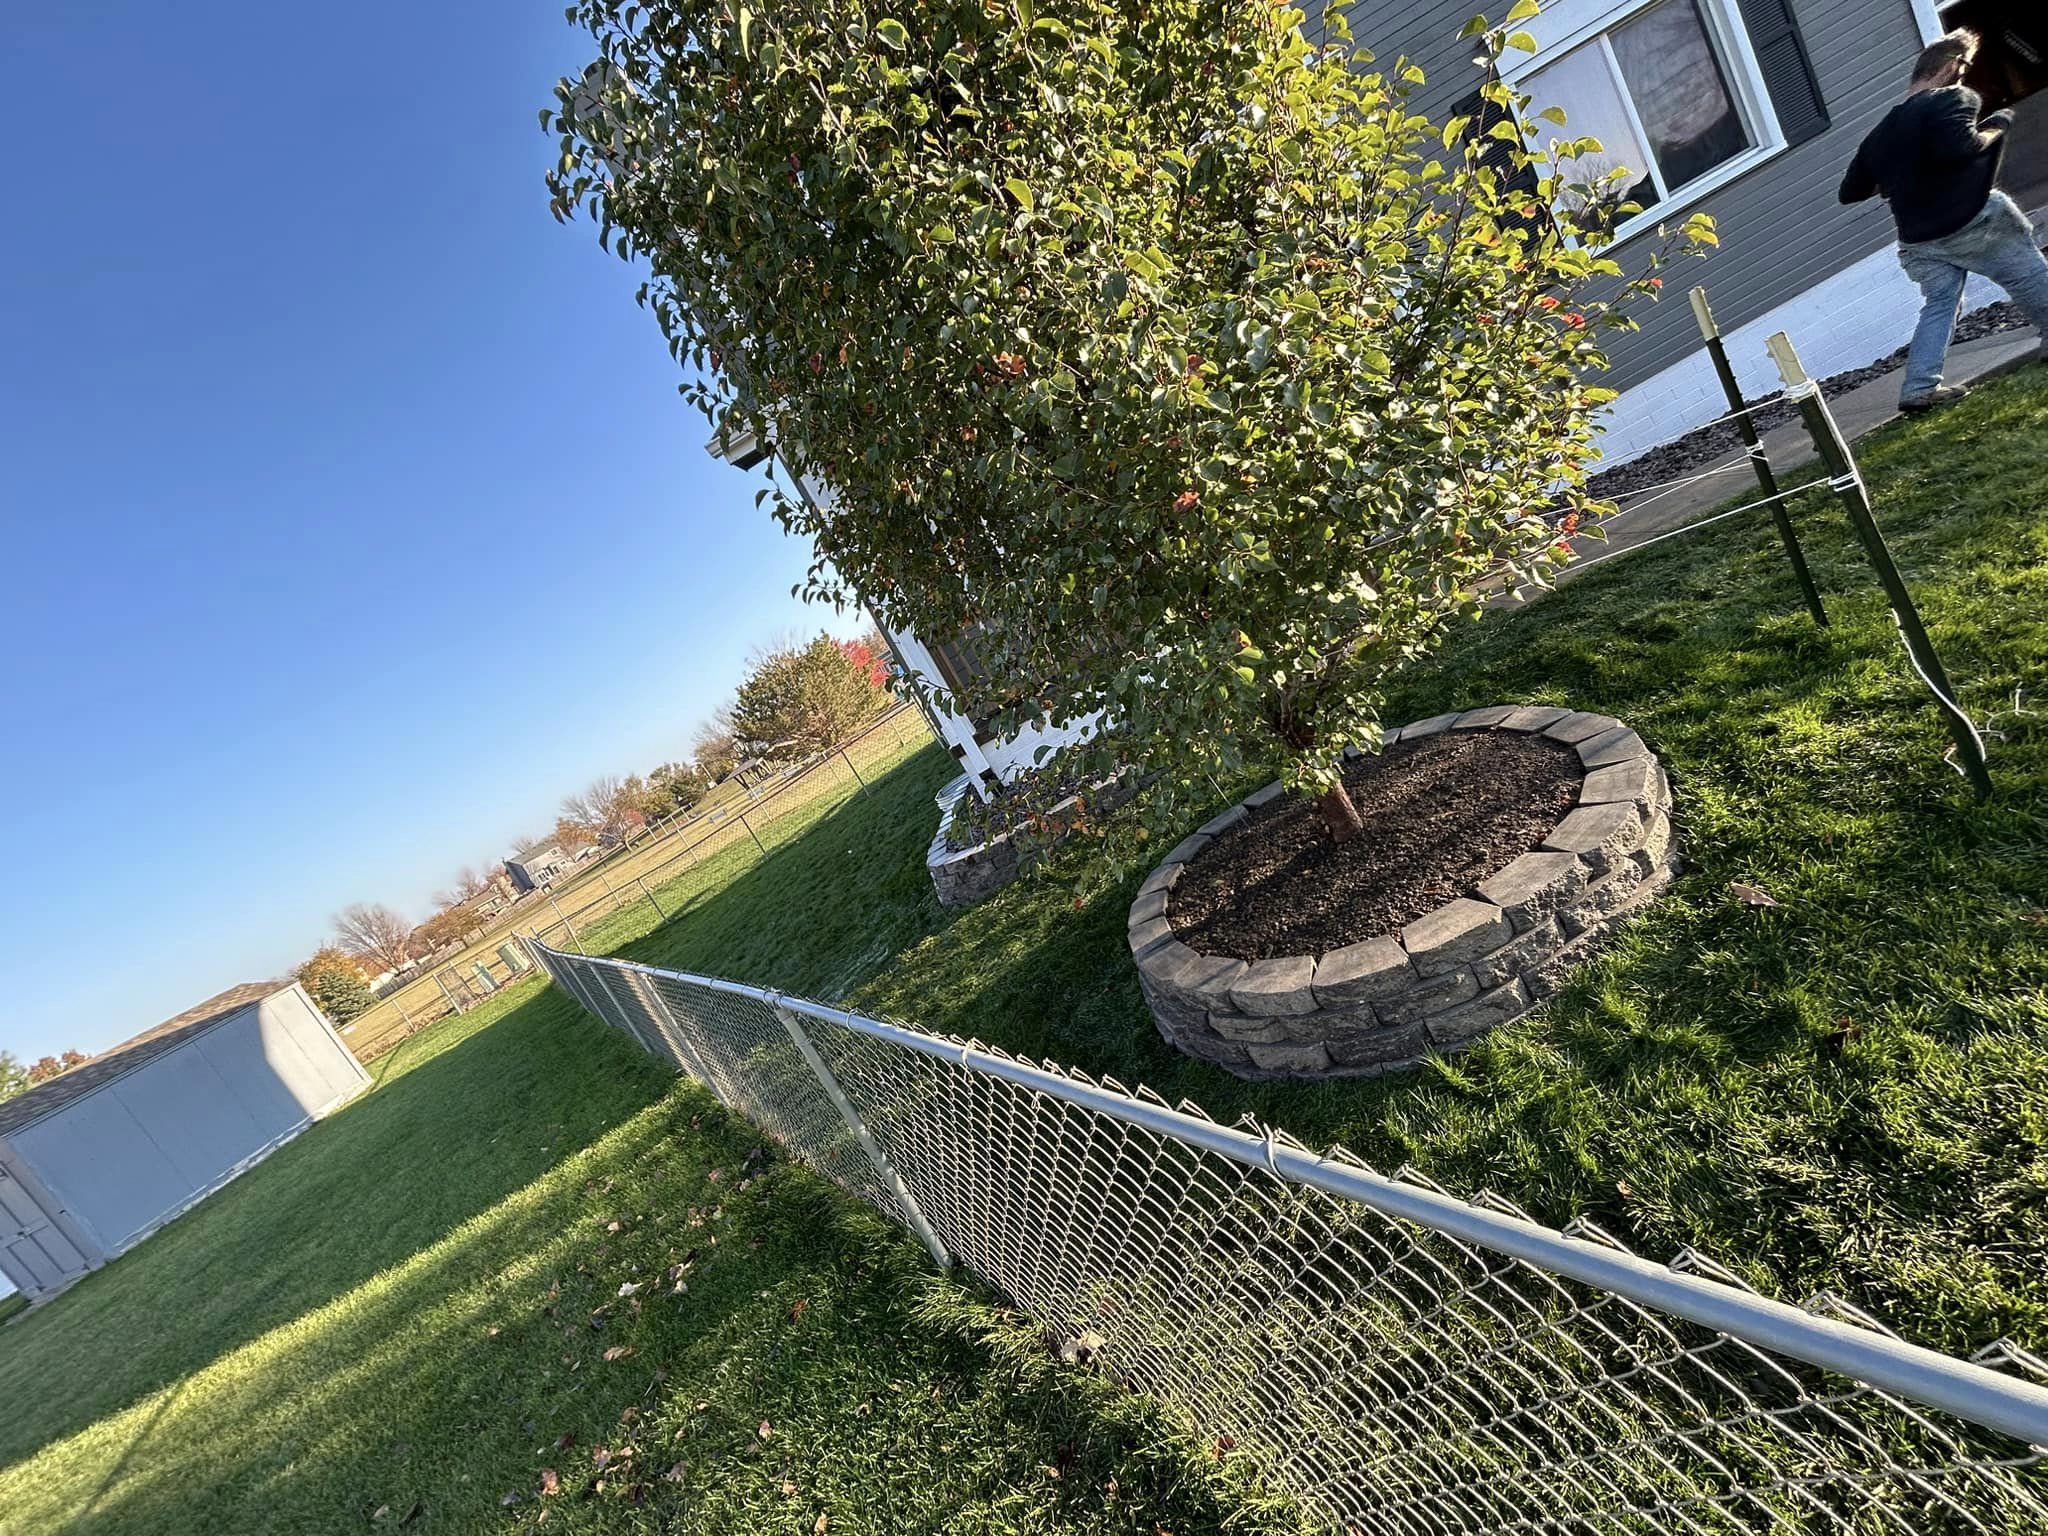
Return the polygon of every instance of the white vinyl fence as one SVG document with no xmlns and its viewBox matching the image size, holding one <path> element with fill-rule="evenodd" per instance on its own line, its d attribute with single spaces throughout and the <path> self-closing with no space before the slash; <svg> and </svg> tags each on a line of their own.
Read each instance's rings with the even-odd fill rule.
<svg viewBox="0 0 2048 1536">
<path fill-rule="evenodd" d="M 1753 1293 L 1692 1254 L 1666 1266 L 1636 1257 L 1587 1223 L 1550 1230 L 1496 1199 L 1461 1200 L 1412 1175 L 1387 1178 L 1340 1151 L 1316 1154 L 1276 1130 L 1226 1126 L 1151 1094 L 748 986 L 535 947 L 540 963 L 584 1007 L 701 1082 L 815 1169 L 914 1231 L 942 1266 L 958 1261 L 1041 1322 L 1066 1355 L 1158 1400 L 1202 1442 L 1234 1443 L 1334 1529 L 1369 1536 L 1439 1533 L 2043 1533 L 2048 1525 L 2048 1366 L 2005 1344 L 1965 1361 L 1909 1345 L 1836 1300 L 1795 1307 Z"/>
</svg>

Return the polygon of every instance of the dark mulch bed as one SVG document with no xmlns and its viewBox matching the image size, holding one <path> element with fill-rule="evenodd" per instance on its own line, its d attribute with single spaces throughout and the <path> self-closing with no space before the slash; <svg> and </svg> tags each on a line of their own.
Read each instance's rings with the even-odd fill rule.
<svg viewBox="0 0 2048 1536">
<path fill-rule="evenodd" d="M 1588 488 L 1597 497 L 1609 499 L 1694 473 L 1743 446 L 1736 423 L 1728 421 L 1705 427 L 1664 444 L 1626 464 L 1591 477 Z M 2027 323 L 2023 312 L 2012 301 L 2002 301 L 1962 317 L 1956 329 L 1956 345 L 2019 328 Z M 1903 347 L 1867 367 L 1840 373 L 1822 381 L 1821 389 L 1826 398 L 1834 399 L 1864 385 L 1903 365 L 1908 350 Z M 1779 401 L 1752 415 L 1760 434 L 1796 419 L 1793 407 Z"/>
<path fill-rule="evenodd" d="M 1461 895 L 1540 843 L 1573 806 L 1583 775 L 1575 748 L 1535 735 L 1488 731 L 1446 733 L 1401 743 L 1351 766 L 1344 779 L 1365 824 L 1363 833 L 1342 846 L 1331 843 L 1312 804 L 1291 797 L 1256 812 L 1193 859 L 1173 889 L 1168 916 L 1180 939 L 1199 952 L 1251 960 L 1290 955 L 1319 955 L 1396 929 Z"/>
</svg>

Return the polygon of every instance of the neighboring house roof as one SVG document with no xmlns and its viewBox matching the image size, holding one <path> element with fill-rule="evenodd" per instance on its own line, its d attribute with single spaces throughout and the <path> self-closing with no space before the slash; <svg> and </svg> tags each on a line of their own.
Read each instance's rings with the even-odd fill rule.
<svg viewBox="0 0 2048 1536">
<path fill-rule="evenodd" d="M 532 846 L 517 853 L 507 860 L 508 864 L 526 865 L 542 858 L 549 854 L 553 854 L 557 857 L 564 857 L 556 841 L 550 840 Z"/>
<path fill-rule="evenodd" d="M 229 989 L 4 1102 L 0 1102 L 0 1136 L 23 1127 L 188 1041 L 233 1013 L 296 985 L 287 980 L 244 983 Z"/>
</svg>

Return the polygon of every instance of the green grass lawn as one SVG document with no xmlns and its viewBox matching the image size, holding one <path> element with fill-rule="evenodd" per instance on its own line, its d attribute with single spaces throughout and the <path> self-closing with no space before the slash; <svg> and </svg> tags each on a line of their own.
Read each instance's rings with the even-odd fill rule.
<svg viewBox="0 0 2048 1536">
<path fill-rule="evenodd" d="M 1388 718 L 1515 699 L 1611 710 L 1642 730 L 1672 769 L 1690 872 L 1552 1008 L 1457 1058 L 1381 1083 L 1248 1085 L 1168 1051 L 1146 1020 L 1122 941 L 1129 886 L 1087 891 L 1072 860 L 956 920 L 938 911 L 920 864 L 949 762 L 934 747 L 759 855 L 719 862 L 676 921 L 592 933 L 635 958 L 831 996 L 1193 1098 L 1226 1119 L 1248 1109 L 1311 1140 L 1341 1137 L 1382 1165 L 1411 1161 L 1455 1189 L 1495 1188 L 1554 1221 L 1582 1209 L 1653 1255 L 1690 1241 L 1788 1294 L 1833 1285 L 1919 1339 L 1962 1349 L 2005 1331 L 2038 1349 L 2048 1338 L 2048 737 L 2037 714 L 1999 719 L 1997 803 L 1976 808 L 1939 757 L 1945 740 L 1835 515 L 1816 500 L 1800 513 L 1839 622 L 1823 635 L 1806 620 L 1761 516 L 1614 563 L 1525 612 L 1491 614 L 1405 685 Z M 377 1088 L 119 1262 L 0 1334 L 0 1532 L 406 1531 L 1174 1532 L 1277 1528 L 1232 1464 L 1173 1439 L 1148 1411 L 1049 1367 L 1040 1340 L 926 1271 L 921 1249 L 761 1148 L 760 1137 L 534 982 L 380 1060 Z M 1870 443 L 1866 462 L 1887 524 L 1966 702 L 1983 717 L 2048 689 L 2048 380 L 2024 379 Z M 1785 906 L 1753 913 L 1728 899 L 1731 878 L 1760 883 Z"/>
</svg>

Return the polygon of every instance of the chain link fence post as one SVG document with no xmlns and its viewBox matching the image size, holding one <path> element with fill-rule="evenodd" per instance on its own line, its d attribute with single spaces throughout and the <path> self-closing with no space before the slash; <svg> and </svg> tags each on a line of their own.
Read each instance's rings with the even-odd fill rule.
<svg viewBox="0 0 2048 1536">
<path fill-rule="evenodd" d="M 880 1177 L 898 1203 L 906 1220 L 942 1269 L 952 1269 L 952 1255 L 926 1219 L 915 1198 L 850 1101 L 795 1014 L 778 996 L 770 998 L 770 1005 L 827 1096 L 843 1118 Z"/>
<path fill-rule="evenodd" d="M 636 876 L 636 882 L 642 894 L 656 913 L 658 922 L 665 922 L 667 917 L 659 903 L 647 885 L 644 878 Z"/>
</svg>

